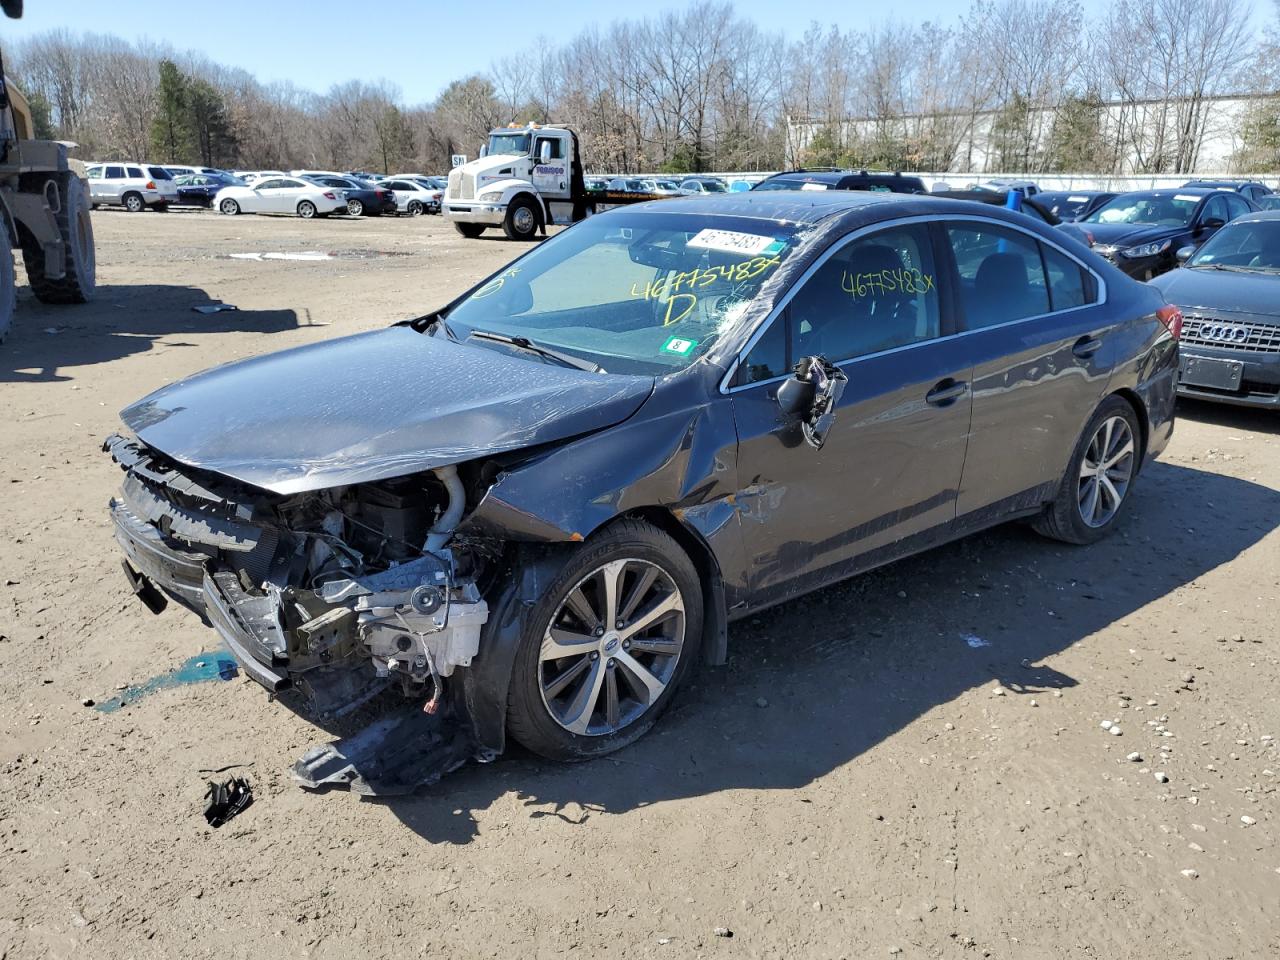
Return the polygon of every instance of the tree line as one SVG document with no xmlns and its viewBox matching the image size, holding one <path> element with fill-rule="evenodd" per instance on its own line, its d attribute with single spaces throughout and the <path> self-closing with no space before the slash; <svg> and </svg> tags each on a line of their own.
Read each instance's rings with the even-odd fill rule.
<svg viewBox="0 0 1280 960">
<path fill-rule="evenodd" d="M 618 172 L 776 169 L 803 164 L 934 170 L 989 168 L 1010 171 L 1114 174 L 1191 172 L 1208 137 L 1224 135 L 1214 101 L 1225 94 L 1260 94 L 1230 131 L 1238 170 L 1280 169 L 1280 45 L 1275 31 L 1255 33 L 1247 0 L 1114 0 L 1105 14 L 1087 22 L 1078 0 L 977 0 L 952 23 L 887 23 L 854 28 L 814 23 L 793 43 L 758 27 L 725 2 L 704 0 L 685 9 L 585 29 L 565 41 L 536 40 L 529 48 L 448 85 L 433 102 L 407 105 L 394 83 L 351 80 L 318 94 L 285 82 L 268 83 L 195 53 L 115 36 L 54 31 L 8 48 L 8 69 L 31 100 L 41 135 L 75 141 L 82 158 L 137 158 L 225 167 L 438 171 L 453 153 L 475 154 L 490 128 L 513 122 L 568 123 L 580 132 L 587 169 Z M 971 155 L 979 126 L 989 142 L 982 160 Z"/>
</svg>

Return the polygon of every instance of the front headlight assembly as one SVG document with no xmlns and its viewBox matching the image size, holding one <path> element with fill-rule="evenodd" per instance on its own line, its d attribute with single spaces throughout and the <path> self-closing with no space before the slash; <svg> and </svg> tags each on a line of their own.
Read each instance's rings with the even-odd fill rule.
<svg viewBox="0 0 1280 960">
<path fill-rule="evenodd" d="M 1164 252 L 1169 249 L 1172 243 L 1172 239 L 1165 239 L 1128 248 L 1121 251 L 1122 255 L 1129 258 L 1140 258 L 1154 256 Z"/>
<path fill-rule="evenodd" d="M 476 197 L 479 202 L 492 203 L 500 202 L 502 197 L 502 191 L 491 191 L 487 192 L 481 193 Z"/>
</svg>

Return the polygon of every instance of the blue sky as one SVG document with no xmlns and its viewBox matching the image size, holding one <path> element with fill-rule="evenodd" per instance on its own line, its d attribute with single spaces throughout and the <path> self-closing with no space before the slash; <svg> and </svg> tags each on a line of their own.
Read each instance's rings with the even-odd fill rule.
<svg viewBox="0 0 1280 960">
<path fill-rule="evenodd" d="M 300 3 L 245 2 L 238 0 L 186 5 L 147 0 L 27 0 L 25 17 L 17 22 L 0 18 L 0 42 L 56 28 L 115 34 L 134 40 L 143 37 L 198 51 L 219 62 L 248 69 L 264 81 L 287 79 L 304 88 L 323 91 L 336 81 L 385 78 L 399 86 L 409 104 L 432 99 L 449 81 L 486 68 L 493 59 L 525 49 L 539 34 L 555 40 L 568 37 L 591 25 L 602 26 L 633 11 L 656 11 L 683 6 L 677 3 L 603 4 L 586 0 L 489 0 L 480 4 L 450 0 L 384 0 L 366 5 L 332 0 L 304 0 Z M 824 23 L 839 19 L 848 27 L 854 8 L 830 4 L 789 4 L 775 0 L 734 0 L 735 9 L 764 28 L 795 39 L 813 18 Z M 968 0 L 902 0 L 873 10 L 891 10 L 897 20 L 952 22 L 968 5 Z M 1255 1 L 1256 16 L 1270 15 L 1270 3 Z M 1106 0 L 1085 0 L 1086 9 L 1099 9 Z"/>
</svg>

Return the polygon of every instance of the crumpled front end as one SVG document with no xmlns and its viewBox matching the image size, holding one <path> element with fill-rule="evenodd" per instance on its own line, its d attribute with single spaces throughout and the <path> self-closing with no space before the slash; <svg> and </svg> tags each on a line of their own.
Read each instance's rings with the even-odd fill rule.
<svg viewBox="0 0 1280 960">
<path fill-rule="evenodd" d="M 443 680 L 475 658 L 489 610 L 476 579 L 483 573 L 483 550 L 456 551 L 445 546 L 464 511 L 465 492 L 456 467 L 444 467 L 407 477 L 283 496 L 269 493 L 224 477 L 185 468 L 135 440 L 113 435 L 104 446 L 125 472 L 120 494 L 109 506 L 132 585 L 153 610 L 161 607 L 166 594 L 207 617 L 248 674 L 273 693 L 294 687 L 322 714 L 340 717 L 389 687 L 435 711 L 443 690 Z"/>
</svg>

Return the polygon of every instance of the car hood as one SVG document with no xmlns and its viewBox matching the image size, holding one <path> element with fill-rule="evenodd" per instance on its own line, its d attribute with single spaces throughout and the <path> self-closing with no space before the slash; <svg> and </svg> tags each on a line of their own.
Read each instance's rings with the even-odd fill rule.
<svg viewBox="0 0 1280 960">
<path fill-rule="evenodd" d="M 1093 235 L 1096 244 L 1129 247 L 1177 236 L 1187 233 L 1189 228 L 1160 225 L 1115 223 L 1075 222 L 1070 225 L 1073 231 L 1084 230 Z"/>
<path fill-rule="evenodd" d="M 1168 272 L 1152 280 L 1151 284 L 1161 290 L 1169 302 L 1183 308 L 1214 313 L 1243 313 L 1280 318 L 1280 275 L 1182 267 Z"/>
<path fill-rule="evenodd" d="M 147 445 L 188 466 L 213 471 L 281 495 L 378 480 L 592 432 L 631 417 L 653 390 L 653 378 L 592 373 L 547 364 L 419 333 L 407 326 L 396 327 L 296 348 L 218 367 L 161 389 L 121 411 L 122 421 Z"/>
</svg>

